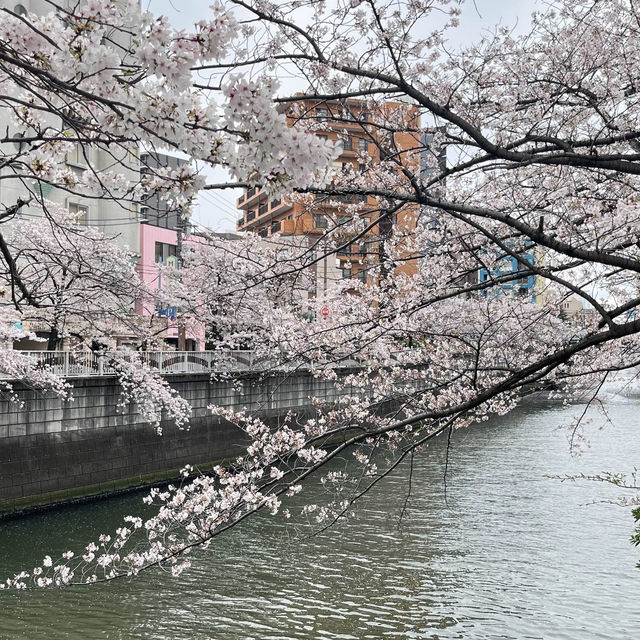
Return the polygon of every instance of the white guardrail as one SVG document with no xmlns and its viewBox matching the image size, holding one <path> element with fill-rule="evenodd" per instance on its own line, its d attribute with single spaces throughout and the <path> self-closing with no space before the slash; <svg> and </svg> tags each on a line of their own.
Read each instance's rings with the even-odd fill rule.
<svg viewBox="0 0 640 640">
<path fill-rule="evenodd" d="M 141 362 L 161 374 L 221 373 L 264 371 L 277 367 L 277 360 L 255 352 L 246 350 L 210 351 L 186 351 L 96 352 L 87 350 L 69 351 L 20 351 L 15 352 L 34 359 L 37 366 L 43 367 L 59 376 L 66 377 L 107 376 L 118 374 L 113 362 L 126 360 Z M 423 353 L 418 349 L 400 349 L 391 353 L 387 364 L 391 366 L 411 366 L 422 359 Z M 339 361 L 338 367 L 363 367 L 363 361 L 348 359 Z M 10 377 L 3 374 L 0 367 L 0 379 L 6 379 Z M 299 362 L 297 368 L 309 367 Z"/>
<path fill-rule="evenodd" d="M 35 359 L 37 364 L 63 377 L 78 377 L 116 375 L 116 370 L 113 365 L 114 360 L 125 360 L 141 362 L 162 374 L 181 374 L 265 370 L 270 364 L 265 357 L 259 357 L 252 351 L 239 350 L 235 351 L 158 351 L 132 352 L 130 356 L 125 352 L 96 352 L 85 350 L 76 351 L 19 351 L 20 354 Z"/>
</svg>

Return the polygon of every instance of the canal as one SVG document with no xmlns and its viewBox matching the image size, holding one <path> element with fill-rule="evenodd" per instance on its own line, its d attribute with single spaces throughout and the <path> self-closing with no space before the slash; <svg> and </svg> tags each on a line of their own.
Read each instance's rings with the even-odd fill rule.
<svg viewBox="0 0 640 640">
<path fill-rule="evenodd" d="M 625 640 L 640 634 L 640 551 L 628 543 L 633 527 L 630 509 L 599 502 L 621 495 L 621 490 L 589 482 L 558 482 L 547 475 L 629 471 L 640 461 L 640 396 L 612 397 L 608 405 L 610 424 L 596 411 L 587 432 L 592 445 L 578 458 L 569 453 L 566 430 L 560 430 L 580 409 L 533 403 L 501 418 L 454 433 L 450 454 L 446 501 L 443 488 L 445 441 L 435 442 L 415 460 L 412 492 L 403 521 L 398 520 L 406 495 L 408 467 L 403 468 L 370 496 L 353 519 L 315 538 L 270 516 L 256 518 L 217 540 L 208 551 L 199 553 L 192 569 L 177 580 L 164 572 L 148 573 L 131 582 L 87 588 L 20 593 L 0 593 L 0 639 L 48 639 L 179 640 L 424 638 L 465 639 Z M 0 573 L 4 576 L 69 548 L 78 550 L 98 533 L 115 529 L 125 513 L 141 513 L 140 496 L 129 496 L 0 523 Z"/>
</svg>

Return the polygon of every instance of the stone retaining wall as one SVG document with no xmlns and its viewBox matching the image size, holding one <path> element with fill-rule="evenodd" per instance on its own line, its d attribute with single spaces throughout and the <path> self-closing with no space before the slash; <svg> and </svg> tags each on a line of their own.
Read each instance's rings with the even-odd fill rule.
<svg viewBox="0 0 640 640">
<path fill-rule="evenodd" d="M 108 377 L 79 378 L 72 380 L 74 401 L 70 402 L 15 384 L 14 390 L 23 406 L 6 398 L 0 398 L 0 511 L 10 511 L 118 490 L 172 477 L 186 464 L 205 465 L 240 454 L 246 444 L 246 436 L 234 425 L 212 415 L 206 406 L 214 404 L 236 409 L 246 408 L 274 421 L 291 409 L 302 412 L 310 408 L 309 397 L 336 398 L 336 390 L 332 382 L 315 379 L 305 371 L 291 374 L 263 377 L 244 375 L 230 380 L 211 382 L 208 375 L 180 375 L 167 378 L 171 385 L 193 405 L 193 415 L 189 430 L 181 431 L 168 421 L 163 421 L 163 436 L 158 436 L 152 426 L 143 422 L 135 407 L 131 405 L 125 413 L 116 413 L 121 390 L 115 379 Z"/>
</svg>

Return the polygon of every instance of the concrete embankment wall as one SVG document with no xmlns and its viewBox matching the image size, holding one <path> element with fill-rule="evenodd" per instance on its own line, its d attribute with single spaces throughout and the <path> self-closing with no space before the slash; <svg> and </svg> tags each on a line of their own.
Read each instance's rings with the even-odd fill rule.
<svg viewBox="0 0 640 640">
<path fill-rule="evenodd" d="M 138 486 L 177 476 L 177 471 L 186 464 L 206 466 L 241 453 L 246 445 L 246 435 L 233 424 L 212 415 L 206 406 L 213 404 L 235 409 L 245 408 L 275 422 L 290 409 L 300 412 L 310 409 L 310 396 L 334 400 L 337 392 L 332 382 L 315 379 L 305 371 L 262 378 L 255 375 L 243 375 L 230 380 L 212 382 L 208 375 L 193 374 L 168 377 L 170 384 L 193 405 L 193 415 L 189 430 L 179 430 L 169 421 L 163 422 L 163 436 L 158 436 L 152 426 L 143 422 L 135 407 L 131 405 L 125 413 L 118 413 L 120 387 L 113 377 L 73 378 L 73 402 L 65 402 L 54 396 L 14 384 L 14 391 L 23 406 L 6 398 L 0 398 L 0 514 Z"/>
</svg>

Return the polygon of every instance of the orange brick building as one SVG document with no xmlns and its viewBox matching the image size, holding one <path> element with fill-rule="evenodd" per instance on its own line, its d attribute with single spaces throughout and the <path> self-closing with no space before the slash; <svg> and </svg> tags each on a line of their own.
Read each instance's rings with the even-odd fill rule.
<svg viewBox="0 0 640 640">
<path fill-rule="evenodd" d="M 318 194 L 308 197 L 303 201 L 286 197 L 270 200 L 264 191 L 256 187 L 247 190 L 237 201 L 237 208 L 243 212 L 237 223 L 237 231 L 253 232 L 265 238 L 277 234 L 326 252 L 325 235 L 330 231 L 333 246 L 348 245 L 315 265 L 318 287 L 326 289 L 328 280 L 336 278 L 355 278 L 365 283 L 371 282 L 369 268 L 380 260 L 383 240 L 390 235 L 394 227 L 410 232 L 415 226 L 419 208 L 415 206 L 407 206 L 377 223 L 384 206 L 371 197 L 356 195 L 332 195 Z M 315 121 L 316 135 L 333 141 L 341 139 L 344 151 L 334 164 L 338 170 L 350 164 L 356 172 L 365 173 L 383 157 L 391 155 L 418 174 L 420 145 L 419 120 L 416 108 L 403 103 L 386 102 L 374 108 L 363 101 L 352 100 L 331 102 L 305 100 L 296 104 L 297 114 L 287 116 L 292 125 L 296 120 Z M 341 228 L 351 220 L 344 207 L 351 204 L 359 204 L 357 215 L 369 229 L 364 235 L 342 232 Z M 375 123 L 393 121 L 397 132 L 382 139 Z M 414 259 L 397 265 L 396 269 L 409 273 L 415 272 L 417 265 Z"/>
</svg>

